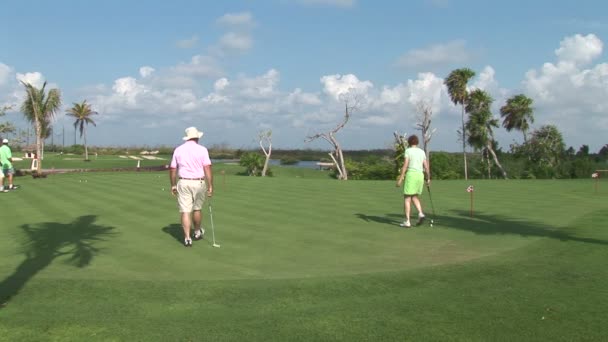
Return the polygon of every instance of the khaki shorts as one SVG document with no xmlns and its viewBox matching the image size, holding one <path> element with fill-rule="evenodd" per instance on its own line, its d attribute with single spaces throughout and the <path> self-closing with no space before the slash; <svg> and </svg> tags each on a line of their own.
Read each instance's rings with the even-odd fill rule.
<svg viewBox="0 0 608 342">
<path fill-rule="evenodd" d="M 207 186 L 205 180 L 188 180 L 180 179 L 177 184 L 177 198 L 179 211 L 183 213 L 185 212 L 200 211 L 204 203 L 207 196 Z"/>
</svg>

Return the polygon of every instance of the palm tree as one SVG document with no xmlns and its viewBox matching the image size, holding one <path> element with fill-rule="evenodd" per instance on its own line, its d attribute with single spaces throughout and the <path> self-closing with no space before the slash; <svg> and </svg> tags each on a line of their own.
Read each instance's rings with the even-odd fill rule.
<svg viewBox="0 0 608 342">
<path fill-rule="evenodd" d="M 44 127 L 46 123 L 50 123 L 61 106 L 61 92 L 57 89 L 50 89 L 47 94 L 45 89 L 47 84 L 45 81 L 43 86 L 39 89 L 28 83 L 22 81 L 26 91 L 27 96 L 21 106 L 21 110 L 27 120 L 34 125 L 36 136 L 36 148 L 37 174 L 40 175 L 42 170 L 41 157 L 42 156 Z"/>
<path fill-rule="evenodd" d="M 499 162 L 493 147 L 495 142 L 493 134 L 493 128 L 499 127 L 499 120 L 493 117 L 491 110 L 491 105 L 494 100 L 488 93 L 480 89 L 476 89 L 470 93 L 469 99 L 465 109 L 469 115 L 469 119 L 466 124 L 466 129 L 469 134 L 468 139 L 468 143 L 475 148 L 479 149 L 483 149 L 492 155 L 494 162 L 500 169 L 505 179 L 507 178 L 507 174 Z M 489 164 L 489 156 L 488 161 Z"/>
<path fill-rule="evenodd" d="M 73 107 L 66 111 L 66 115 L 70 116 L 75 118 L 74 127 L 79 129 L 81 138 L 85 139 L 84 140 L 85 154 L 85 160 L 88 161 L 88 152 L 86 136 L 86 125 L 91 124 L 96 127 L 96 123 L 92 120 L 91 116 L 98 114 L 97 112 L 92 110 L 91 105 L 84 100 L 82 103 L 73 103 Z"/>
<path fill-rule="evenodd" d="M 460 132 L 461 136 L 460 137 L 462 141 L 464 164 L 464 171 L 465 179 L 468 179 L 466 151 L 466 144 L 467 142 L 466 137 L 465 118 L 464 120 L 465 112 L 465 107 L 467 102 L 468 96 L 467 84 L 470 79 L 475 76 L 475 72 L 473 70 L 466 68 L 460 68 L 452 71 L 444 81 L 451 99 L 455 105 L 461 104 L 462 108 L 461 114 L 462 124 L 462 128 Z"/>
<path fill-rule="evenodd" d="M 530 129 L 529 124 L 534 122 L 532 103 L 534 101 L 523 94 L 519 94 L 509 98 L 504 106 L 500 110 L 501 116 L 503 120 L 502 126 L 508 131 L 515 129 L 523 132 L 524 142 L 527 142 L 527 131 Z"/>
</svg>

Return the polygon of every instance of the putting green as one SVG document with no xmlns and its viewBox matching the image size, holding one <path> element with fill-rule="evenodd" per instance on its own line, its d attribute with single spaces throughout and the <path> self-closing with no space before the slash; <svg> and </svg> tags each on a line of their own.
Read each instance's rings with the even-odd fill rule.
<svg viewBox="0 0 608 342">
<path fill-rule="evenodd" d="M 181 228 L 175 202 L 169 193 L 167 173 L 90 173 L 54 175 L 45 180 L 18 179 L 23 186 L 20 192 L 11 194 L 11 228 L 0 232 L 0 237 L 11 241 L 1 254 L 0 271 L 7 274 L 27 256 L 46 263 L 35 276 L 50 279 L 142 280 L 214 280 L 311 278 L 397 271 L 468 262 L 479 258 L 496 257 L 505 252 L 525 246 L 540 239 L 570 237 L 567 224 L 586 211 L 575 214 L 555 211 L 541 200 L 549 193 L 535 194 L 529 184 L 551 189 L 540 182 L 511 181 L 507 183 L 477 181 L 475 185 L 474 214 L 470 217 L 470 198 L 464 182 L 435 182 L 432 188 L 436 214 L 434 227 L 401 228 L 397 225 L 402 219 L 402 199 L 393 182 L 379 181 L 340 181 L 297 178 L 260 178 L 231 176 L 225 181 L 216 176 L 216 195 L 212 201 L 216 238 L 222 248 L 212 248 L 209 213 L 205 209 L 206 240 L 195 242 L 191 249 L 181 246 Z M 559 201 L 568 201 L 569 197 L 586 196 L 585 192 L 573 184 L 573 190 Z M 88 248 L 90 256 L 73 256 L 79 244 Z M 428 216 L 433 215 L 426 191 L 422 198 Z M 83 263 L 88 267 L 74 267 L 74 258 Z M 524 211 L 533 204 L 537 210 Z M 519 197 L 527 191 L 525 202 Z"/>
</svg>

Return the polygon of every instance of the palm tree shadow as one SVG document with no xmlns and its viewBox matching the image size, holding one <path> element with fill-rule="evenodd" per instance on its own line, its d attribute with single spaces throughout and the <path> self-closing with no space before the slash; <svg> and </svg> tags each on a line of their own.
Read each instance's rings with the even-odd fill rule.
<svg viewBox="0 0 608 342">
<path fill-rule="evenodd" d="M 441 225 L 446 227 L 464 230 L 472 232 L 476 234 L 505 234 L 518 235 L 526 237 L 543 237 L 555 239 L 562 241 L 572 241 L 608 245 L 608 241 L 597 239 L 577 236 L 568 232 L 568 229 L 561 229 L 538 223 L 522 220 L 517 220 L 506 216 L 498 215 L 490 215 L 479 212 L 475 213 L 474 218 L 470 218 L 470 212 L 461 210 L 452 210 L 457 215 L 449 215 L 442 218 Z"/>
<path fill-rule="evenodd" d="M 182 224 L 171 224 L 167 226 L 162 228 L 162 231 L 173 237 L 177 242 L 181 244 L 183 243 L 184 235 L 183 229 L 181 225 Z"/>
<path fill-rule="evenodd" d="M 104 241 L 110 236 L 115 234 L 113 228 L 94 224 L 97 216 L 87 215 L 82 216 L 67 224 L 54 222 L 21 225 L 21 228 L 25 234 L 25 239 L 21 249 L 26 258 L 15 270 L 14 272 L 0 283 L 0 309 L 6 306 L 11 298 L 18 294 L 28 281 L 59 257 L 69 257 L 67 263 L 72 264 L 77 267 L 82 268 L 88 266 L 96 254 L 100 253 L 101 249 L 95 246 L 98 242 Z"/>
<path fill-rule="evenodd" d="M 393 225 L 397 225 L 403 221 L 403 215 L 401 214 L 386 214 L 385 216 L 381 216 L 369 215 L 361 213 L 356 213 L 355 216 L 367 222 L 374 222 L 384 224 Z"/>
</svg>

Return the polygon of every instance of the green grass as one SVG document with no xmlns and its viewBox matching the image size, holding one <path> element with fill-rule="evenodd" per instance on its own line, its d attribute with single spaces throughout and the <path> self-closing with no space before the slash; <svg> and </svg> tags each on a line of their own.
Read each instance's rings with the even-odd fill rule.
<svg viewBox="0 0 608 342">
<path fill-rule="evenodd" d="M 147 159 L 140 155 L 102 155 L 96 156 L 93 154 L 89 154 L 89 160 L 85 161 L 82 155 L 50 153 L 45 153 L 42 163 L 43 168 L 48 172 L 55 170 L 62 169 L 83 170 L 125 168 L 129 168 L 136 169 L 138 160 L 132 158 L 139 158 L 140 167 L 151 167 L 165 165 L 170 162 L 171 156 L 164 155 L 150 156 L 145 156 L 149 158 L 158 158 L 156 159 Z M 23 160 L 13 162 L 15 169 L 20 169 L 29 170 L 31 167 L 32 159 L 26 159 L 19 153 L 13 153 L 14 157 L 22 158 Z"/>
<path fill-rule="evenodd" d="M 22 189 L 0 195 L 3 217 L 0 226 L 0 298 L 10 297 L 0 309 L 0 341 L 199 341 L 385 340 L 492 341 L 544 340 L 548 341 L 601 340 L 608 336 L 603 303 L 608 302 L 608 270 L 607 191 L 594 192 L 592 181 L 471 181 L 475 186 L 474 218 L 469 218 L 470 199 L 465 181 L 439 181 L 432 184 L 436 226 L 404 230 L 397 225 L 402 219 L 402 200 L 392 181 L 335 181 L 322 171 L 275 167 L 275 178 L 236 176 L 238 165 L 214 165 L 216 193 L 212 205 L 219 249 L 210 247 L 210 237 L 188 249 L 181 246 L 181 231 L 174 199 L 169 195 L 167 172 L 56 174 L 44 179 L 16 178 Z M 422 199 L 428 214 L 433 215 L 426 191 Z"/>
</svg>

